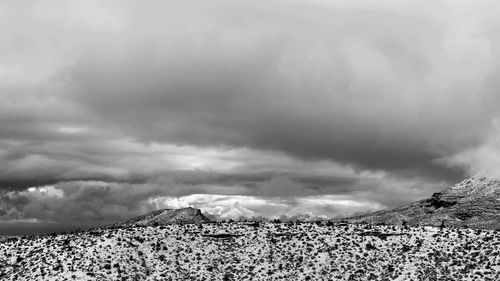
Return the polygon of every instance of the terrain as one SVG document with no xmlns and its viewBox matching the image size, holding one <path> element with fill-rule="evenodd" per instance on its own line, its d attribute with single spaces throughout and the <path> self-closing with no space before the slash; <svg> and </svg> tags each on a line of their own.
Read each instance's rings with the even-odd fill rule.
<svg viewBox="0 0 500 281">
<path fill-rule="evenodd" d="M 340 225 L 329 222 L 307 223 L 252 223 L 236 222 L 229 223 L 191 224 L 117 228 L 104 228 L 75 233 L 4 238 L 0 243 L 0 280 L 7 280 L 500 280 L 500 235 L 497 231 L 427 227 L 380 226 L 358 225 Z"/>
<path fill-rule="evenodd" d="M 465 227 L 489 229 L 500 229 L 500 181 L 483 178 L 470 178 L 447 188 L 440 192 L 434 193 L 431 198 L 425 199 L 405 206 L 390 210 L 386 210 L 359 216 L 344 219 L 351 223 L 386 224 L 397 224 L 442 226 Z"/>
<path fill-rule="evenodd" d="M 75 232 L 45 235 L 0 237 L 0 280 L 372 280 L 500 280 L 500 232 L 496 230 L 500 217 L 499 210 L 500 181 L 473 178 L 449 187 L 431 197 L 400 208 L 349 218 L 343 221 L 295 222 L 212 222 L 197 209 L 191 208 L 158 210 L 111 226 Z"/>
</svg>

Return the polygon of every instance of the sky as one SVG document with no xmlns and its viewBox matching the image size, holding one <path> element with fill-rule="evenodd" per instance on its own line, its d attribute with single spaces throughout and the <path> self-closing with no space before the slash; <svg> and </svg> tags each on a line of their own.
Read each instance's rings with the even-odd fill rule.
<svg viewBox="0 0 500 281">
<path fill-rule="evenodd" d="M 0 233 L 22 233 L 109 224 L 161 208 L 197 207 L 215 219 L 272 218 L 328 219 L 342 217 L 400 206 L 425 197 L 469 176 L 500 177 L 500 93 L 500 21 L 497 1 L 385 1 L 290 0 L 76 1 L 0 1 Z"/>
</svg>

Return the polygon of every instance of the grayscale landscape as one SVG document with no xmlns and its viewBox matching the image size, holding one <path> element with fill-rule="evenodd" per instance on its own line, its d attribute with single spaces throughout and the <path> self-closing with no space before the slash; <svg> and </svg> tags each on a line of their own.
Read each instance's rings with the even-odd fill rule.
<svg viewBox="0 0 500 281">
<path fill-rule="evenodd" d="M 500 185 L 498 181 L 488 181 L 484 178 L 466 180 L 424 200 L 393 210 L 334 221 L 303 222 L 299 221 L 240 221 L 212 222 L 197 209 L 192 208 L 159 210 L 106 227 L 68 233 L 3 238 L 0 243 L 0 277 L 4 280 L 498 280 L 500 276 L 500 237 L 498 219 Z"/>
<path fill-rule="evenodd" d="M 93 0 L 0 0 L 0 281 L 147 280 L 286 280 L 377 280 L 381 281 L 500 280 L 500 2 L 492 0 Z"/>
</svg>

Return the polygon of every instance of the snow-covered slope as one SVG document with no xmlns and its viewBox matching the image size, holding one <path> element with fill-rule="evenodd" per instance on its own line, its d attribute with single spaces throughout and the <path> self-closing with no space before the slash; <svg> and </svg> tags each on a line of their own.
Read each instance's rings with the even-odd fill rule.
<svg viewBox="0 0 500 281">
<path fill-rule="evenodd" d="M 377 226 L 361 225 L 334 225 L 330 222 L 289 224 L 275 223 L 248 224 L 240 223 L 224 223 L 169 225 L 153 227 L 140 227 L 96 229 L 78 233 L 28 237 L 9 237 L 0 242 L 0 281 L 65 280 L 500 280 L 500 234 L 491 230 L 453 229 L 430 227 Z"/>
<path fill-rule="evenodd" d="M 500 181 L 496 180 L 489 180 L 485 178 L 471 178 L 449 187 L 440 192 L 434 193 L 431 198 L 422 200 L 396 209 L 377 212 L 365 215 L 348 218 L 349 222 L 356 223 L 385 224 L 399 224 L 406 223 L 410 225 L 432 225 L 437 226 L 443 224 L 447 226 L 456 226 L 460 227 L 464 226 L 477 228 L 500 229 Z"/>
<path fill-rule="evenodd" d="M 194 224 L 210 222 L 210 221 L 207 217 L 203 215 L 199 209 L 188 207 L 189 208 L 175 209 L 164 209 L 151 212 L 131 219 L 123 222 L 112 225 L 114 227 L 144 226 L 164 225 L 169 224 L 173 224 L 194 223 Z"/>
</svg>

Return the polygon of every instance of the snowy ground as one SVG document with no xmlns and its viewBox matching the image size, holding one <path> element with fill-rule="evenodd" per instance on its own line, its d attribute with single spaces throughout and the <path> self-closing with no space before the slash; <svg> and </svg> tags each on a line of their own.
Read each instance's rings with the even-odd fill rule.
<svg viewBox="0 0 500 281">
<path fill-rule="evenodd" d="M 175 225 L 152 227 L 113 229 L 96 229 L 78 233 L 25 237 L 12 237 L 0 239 L 0 280 L 500 280 L 500 233 L 495 231 L 463 229 L 442 229 L 430 227 L 409 227 L 350 225 L 346 226 L 321 223 L 280 224 L 263 223 L 258 226 L 242 223 L 218 223 L 199 225 Z"/>
</svg>

